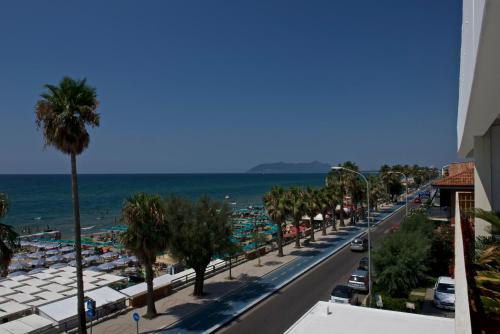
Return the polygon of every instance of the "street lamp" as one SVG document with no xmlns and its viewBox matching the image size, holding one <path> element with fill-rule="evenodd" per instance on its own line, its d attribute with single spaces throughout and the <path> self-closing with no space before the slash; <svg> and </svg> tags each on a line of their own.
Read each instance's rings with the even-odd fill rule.
<svg viewBox="0 0 500 334">
<path fill-rule="evenodd" d="M 360 176 L 366 183 L 367 205 L 367 210 L 368 230 L 367 234 L 368 240 L 368 266 L 369 288 L 369 304 L 371 307 L 372 301 L 372 280 L 371 275 L 372 271 L 371 270 L 371 245 L 370 222 L 370 202 L 369 198 L 370 190 L 369 183 L 366 177 L 361 173 L 354 170 L 350 169 L 340 166 L 332 166 L 331 169 L 337 171 L 341 170 L 345 170 L 356 174 Z M 343 201 L 343 197 L 341 200 Z"/>
<path fill-rule="evenodd" d="M 392 174 L 399 174 L 403 175 L 405 179 L 406 191 L 405 201 L 406 203 L 406 213 L 405 215 L 407 218 L 408 214 L 408 180 L 406 174 L 402 173 L 403 172 L 394 171 L 390 171 L 387 173 Z"/>
</svg>

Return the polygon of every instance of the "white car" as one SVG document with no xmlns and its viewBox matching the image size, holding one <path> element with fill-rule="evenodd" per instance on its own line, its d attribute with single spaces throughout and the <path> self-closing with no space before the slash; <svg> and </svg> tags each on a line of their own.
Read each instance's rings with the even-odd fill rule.
<svg viewBox="0 0 500 334">
<path fill-rule="evenodd" d="M 434 293 L 434 303 L 436 307 L 445 309 L 454 310 L 455 308 L 455 287 L 454 280 L 450 277 L 440 276 L 435 284 Z"/>
</svg>

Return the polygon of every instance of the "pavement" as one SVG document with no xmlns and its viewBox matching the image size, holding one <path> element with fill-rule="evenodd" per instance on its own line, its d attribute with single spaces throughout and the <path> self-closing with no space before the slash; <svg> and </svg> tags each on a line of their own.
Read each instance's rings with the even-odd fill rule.
<svg viewBox="0 0 500 334">
<path fill-rule="evenodd" d="M 313 304 L 311 296 L 317 295 L 321 291 L 322 295 L 328 295 L 335 281 L 346 281 L 352 267 L 356 265 L 363 253 L 353 255 L 345 246 L 355 237 L 366 231 L 366 225 L 360 222 L 354 226 L 348 226 L 336 232 L 329 231 L 328 236 L 322 236 L 320 231 L 316 232 L 316 242 L 300 249 L 293 249 L 293 243 L 284 247 L 285 257 L 276 257 L 276 251 L 261 257 L 262 266 L 257 266 L 257 260 L 248 261 L 233 268 L 234 280 L 227 280 L 227 270 L 205 280 L 205 296 L 199 298 L 192 296 L 193 286 L 189 286 L 155 302 L 160 316 L 150 320 L 140 319 L 139 324 L 139 333 L 194 333 L 214 331 L 226 323 L 231 322 L 224 330 L 238 333 L 262 331 L 262 321 L 254 327 L 250 326 L 254 321 L 245 321 L 245 328 L 233 330 L 234 324 L 243 324 L 240 320 L 253 315 L 257 310 L 266 309 L 267 301 L 242 317 L 237 317 L 271 295 L 273 302 L 281 296 L 290 295 L 280 307 L 288 311 L 276 318 L 276 312 L 265 313 L 274 316 L 266 321 L 277 325 L 270 327 L 269 333 L 283 332 L 301 315 L 320 298 L 314 298 Z M 145 307 L 135 309 L 131 309 L 95 325 L 92 333 L 119 334 L 136 332 L 136 323 L 131 319 L 134 312 L 145 314 Z M 294 292 L 285 294 L 286 285 L 304 273 L 300 280 L 303 281 L 319 269 L 321 275 L 315 274 L 315 279 L 307 280 L 306 287 L 296 283 L 292 285 Z M 403 206 L 400 204 L 393 207 L 387 207 L 374 215 L 376 224 Z M 383 225 L 392 225 L 397 219 L 389 218 Z M 400 218 L 404 213 L 404 209 L 394 215 Z M 379 227 L 374 227 L 374 236 L 378 234 Z M 309 269 L 324 262 L 311 272 Z M 331 256 L 339 251 L 339 256 Z M 326 284 L 323 290 L 319 287 Z M 324 279 L 330 276 L 331 280 Z M 336 265 L 331 265 L 332 260 Z"/>
</svg>

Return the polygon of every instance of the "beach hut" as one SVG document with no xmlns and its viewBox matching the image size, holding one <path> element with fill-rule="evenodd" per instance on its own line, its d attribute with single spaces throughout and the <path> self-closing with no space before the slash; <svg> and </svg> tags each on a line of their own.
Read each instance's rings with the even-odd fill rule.
<svg viewBox="0 0 500 334">
<path fill-rule="evenodd" d="M 36 268 L 28 272 L 28 275 L 31 275 L 39 273 L 44 271 L 46 269 L 44 268 Z"/>
<path fill-rule="evenodd" d="M 73 260 L 68 263 L 70 265 L 68 266 L 76 267 L 76 260 Z M 86 266 L 87 265 L 87 261 L 84 259 L 82 259 L 82 266 Z"/>
<path fill-rule="evenodd" d="M 29 258 L 28 254 L 24 253 L 18 253 L 16 254 L 12 257 L 13 262 L 14 261 L 21 261 L 29 259 Z"/>
<path fill-rule="evenodd" d="M 95 254 L 95 251 L 90 249 L 86 249 L 88 250 L 84 250 L 81 252 L 83 256 L 86 256 Z"/>
<path fill-rule="evenodd" d="M 27 272 L 25 271 L 16 271 L 11 273 L 6 277 L 10 277 L 8 278 L 24 275 L 26 275 Z"/>
<path fill-rule="evenodd" d="M 103 254 L 102 253 L 101 257 L 106 260 L 110 260 L 118 257 L 119 255 L 118 253 L 112 252 L 108 252 Z"/>
<path fill-rule="evenodd" d="M 53 325 L 52 321 L 35 314 L 32 314 L 0 325 L 0 333 L 11 334 L 11 333 L 22 334 L 51 334 L 59 332 Z"/>
<path fill-rule="evenodd" d="M 14 262 L 16 263 L 11 263 L 8 268 L 8 271 L 11 272 L 22 270 L 27 268 L 27 264 L 22 262 Z"/>
<path fill-rule="evenodd" d="M 86 263 L 95 263 L 100 262 L 101 258 L 100 256 L 96 255 L 92 255 L 87 257 L 84 259 L 88 262 Z"/>
</svg>

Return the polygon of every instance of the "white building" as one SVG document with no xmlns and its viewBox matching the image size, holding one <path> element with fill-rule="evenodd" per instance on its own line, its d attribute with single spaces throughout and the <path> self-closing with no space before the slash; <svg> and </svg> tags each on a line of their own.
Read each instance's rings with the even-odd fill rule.
<svg viewBox="0 0 500 334">
<path fill-rule="evenodd" d="M 475 162 L 474 189 L 474 197 L 475 207 L 487 210 L 500 211 L 500 54 L 500 0 L 463 0 L 463 9 L 462 36 L 457 130 L 458 140 L 458 152 L 461 157 L 473 158 Z M 475 229 L 476 236 L 488 234 L 488 223 L 477 219 Z"/>
</svg>

